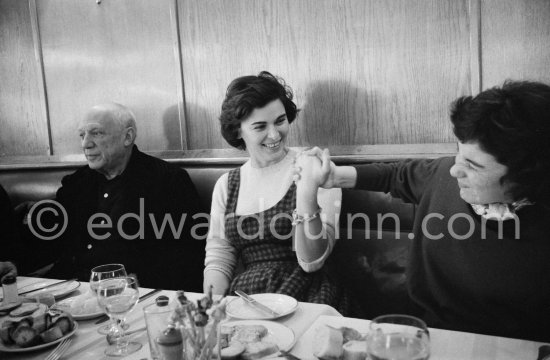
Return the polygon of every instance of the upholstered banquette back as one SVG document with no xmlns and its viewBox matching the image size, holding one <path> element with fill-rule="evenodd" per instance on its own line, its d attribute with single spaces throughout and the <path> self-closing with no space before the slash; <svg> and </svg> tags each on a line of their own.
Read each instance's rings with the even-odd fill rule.
<svg viewBox="0 0 550 360">
<path fill-rule="evenodd" d="M 381 313 L 406 311 L 407 301 L 404 284 L 409 241 L 407 235 L 411 231 L 414 214 L 414 206 L 393 198 L 388 194 L 375 192 L 344 189 L 343 194 L 340 225 L 340 237 L 330 263 L 337 271 L 341 280 L 351 292 L 354 308 L 353 317 L 371 317 Z M 43 167 L 0 169 L 0 183 L 6 190 L 14 207 L 23 202 L 55 198 L 56 191 L 61 185 L 61 179 L 76 170 L 77 166 L 61 166 Z M 217 180 L 222 174 L 238 166 L 234 164 L 202 164 L 196 165 L 178 164 L 188 171 L 202 200 L 203 209 L 210 210 L 212 191 Z"/>
</svg>

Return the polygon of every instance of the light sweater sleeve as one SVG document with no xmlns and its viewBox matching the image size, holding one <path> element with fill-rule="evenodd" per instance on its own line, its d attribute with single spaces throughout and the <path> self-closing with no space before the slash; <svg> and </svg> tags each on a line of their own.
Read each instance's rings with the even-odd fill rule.
<svg viewBox="0 0 550 360">
<path fill-rule="evenodd" d="M 328 245 L 324 254 L 319 258 L 311 262 L 306 262 L 297 255 L 298 262 L 302 269 L 307 272 L 313 272 L 321 269 L 329 255 L 330 255 L 336 242 L 335 230 L 339 225 L 339 219 L 341 207 L 342 193 L 340 188 L 327 189 L 319 188 L 317 195 L 317 201 L 322 210 L 320 215 L 323 226 L 323 235 L 327 237 L 328 241 Z"/>
<path fill-rule="evenodd" d="M 225 214 L 227 201 L 228 177 L 228 172 L 219 178 L 215 185 L 213 192 L 210 219 L 210 223 L 206 246 L 205 266 L 204 275 L 211 271 L 216 271 L 225 275 L 230 283 L 233 278 L 233 274 L 237 261 L 236 250 L 225 237 Z"/>
</svg>

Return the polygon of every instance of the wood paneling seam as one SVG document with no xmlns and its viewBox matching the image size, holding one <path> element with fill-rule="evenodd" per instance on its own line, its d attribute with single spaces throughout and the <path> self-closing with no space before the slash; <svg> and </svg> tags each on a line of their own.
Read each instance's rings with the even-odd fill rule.
<svg viewBox="0 0 550 360">
<path fill-rule="evenodd" d="M 49 111 L 47 91 L 44 68 L 44 64 L 38 17 L 37 11 L 36 0 L 29 0 L 29 7 L 34 49 L 35 59 L 38 65 L 39 78 L 42 84 L 42 91 L 39 91 L 41 99 L 40 99 L 43 105 L 43 110 L 45 114 L 47 134 L 48 136 L 48 149 L 49 155 L 53 155 L 53 143 L 51 125 Z"/>
<path fill-rule="evenodd" d="M 178 0 L 174 0 L 171 2 L 170 15 L 170 19 L 171 23 L 174 55 L 179 73 L 177 84 L 177 95 L 178 101 L 177 105 L 178 109 L 178 119 L 180 130 L 180 150 L 186 150 L 190 147 L 188 145 L 189 143 L 187 137 L 187 118 L 185 112 L 184 76 L 183 75 L 183 64 L 181 54 L 181 42 L 179 22 L 179 11 Z"/>
</svg>

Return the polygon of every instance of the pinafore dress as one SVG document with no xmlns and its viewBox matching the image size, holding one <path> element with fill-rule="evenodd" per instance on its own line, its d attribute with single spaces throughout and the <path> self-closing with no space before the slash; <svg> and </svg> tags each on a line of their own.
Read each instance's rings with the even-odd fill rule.
<svg viewBox="0 0 550 360">
<path fill-rule="evenodd" d="M 279 293 L 291 296 L 299 301 L 328 304 L 346 315 L 349 308 L 349 301 L 342 287 L 338 285 L 335 278 L 329 274 L 326 263 L 320 270 L 310 273 L 305 272 L 300 266 L 293 250 L 292 229 L 292 212 L 296 205 L 296 186 L 293 182 L 287 192 L 276 205 L 260 213 L 240 216 L 235 214 L 239 192 L 240 180 L 240 167 L 231 171 L 228 178 L 228 196 L 225 217 L 225 229 L 227 238 L 237 251 L 237 255 L 241 260 L 244 266 L 243 272 L 235 276 L 231 284 L 231 294 L 236 288 L 250 294 L 263 293 Z M 271 226 L 275 232 L 270 231 L 270 225 L 273 218 L 278 214 L 277 219 Z"/>
</svg>

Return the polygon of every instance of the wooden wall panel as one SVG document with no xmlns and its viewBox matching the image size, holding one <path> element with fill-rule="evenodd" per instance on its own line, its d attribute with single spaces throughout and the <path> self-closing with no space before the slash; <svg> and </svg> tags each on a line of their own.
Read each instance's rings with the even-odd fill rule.
<svg viewBox="0 0 550 360">
<path fill-rule="evenodd" d="M 108 101 L 115 101 L 129 106 L 136 114 L 138 126 L 138 145 L 144 150 L 181 150 L 185 140 L 182 134 L 178 104 L 181 108 L 181 78 L 177 48 L 177 37 L 174 0 L 151 1 L 147 0 L 128 0 L 102 1 L 100 5 L 93 1 L 55 0 L 37 0 L 39 24 L 41 33 L 54 151 L 55 155 L 72 154 L 81 152 L 76 130 L 77 124 L 91 106 Z"/>
<path fill-rule="evenodd" d="M 481 30 L 483 87 L 486 88 L 501 84 L 505 79 L 525 79 L 541 81 L 550 84 L 550 0 L 482 0 L 482 7 Z"/>
<path fill-rule="evenodd" d="M 29 2 L 18 0 L 0 0 L 0 156 L 19 155 L 49 155 L 49 149 L 44 94 L 40 72 L 40 62 L 35 56 L 35 51 L 33 43 L 33 34 L 30 15 Z"/>
<path fill-rule="evenodd" d="M 336 145 L 429 143 L 454 141 L 448 119 L 448 104 L 458 96 L 469 93 L 470 80 L 469 17 L 467 0 L 396 0 L 388 1 L 368 0 L 268 0 L 264 1 L 244 0 L 181 0 L 180 5 L 180 26 L 185 98 L 191 149 L 226 147 L 220 134 L 217 120 L 226 87 L 234 77 L 268 70 L 285 78 L 295 91 L 298 106 L 304 109 L 291 133 L 291 145 Z"/>
</svg>

